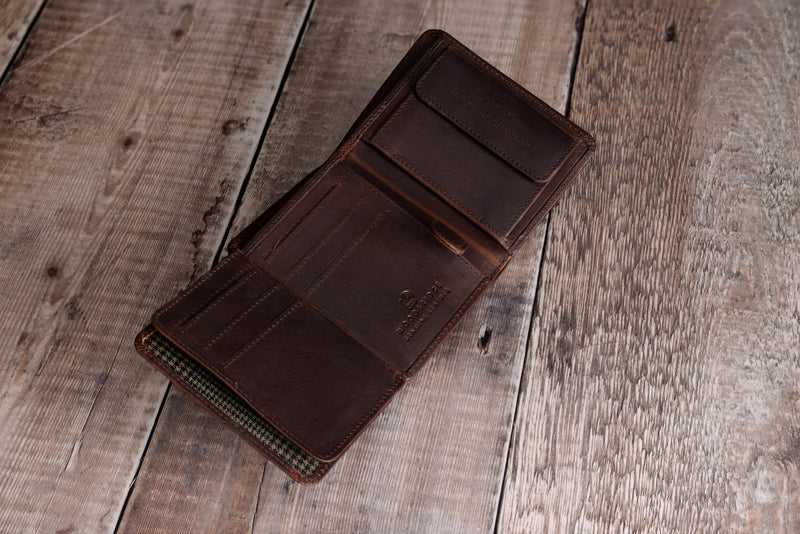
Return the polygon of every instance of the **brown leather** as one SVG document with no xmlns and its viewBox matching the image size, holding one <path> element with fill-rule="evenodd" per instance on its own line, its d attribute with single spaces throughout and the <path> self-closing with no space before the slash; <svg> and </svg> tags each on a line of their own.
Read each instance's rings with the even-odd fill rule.
<svg viewBox="0 0 800 534">
<path fill-rule="evenodd" d="M 423 34 L 378 92 L 330 159 L 231 241 L 227 258 L 155 313 L 147 335 L 156 330 L 227 385 L 272 426 L 327 469 L 405 382 L 415 373 L 491 281 L 497 277 L 534 225 L 539 222 L 595 149 L 592 137 L 469 51 L 445 32 L 432 30 Z M 295 478 L 307 482 L 320 478 L 301 476 L 263 447 L 255 445 Z M 136 348 L 152 362 L 154 356 L 143 347 L 141 334 Z"/>
</svg>

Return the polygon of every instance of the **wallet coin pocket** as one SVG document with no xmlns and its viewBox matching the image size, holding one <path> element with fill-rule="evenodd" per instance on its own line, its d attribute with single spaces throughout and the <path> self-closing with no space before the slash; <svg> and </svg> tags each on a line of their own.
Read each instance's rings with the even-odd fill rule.
<svg viewBox="0 0 800 534">
<path fill-rule="evenodd" d="M 455 49 L 447 48 L 418 79 L 411 90 L 368 140 L 400 167 L 446 199 L 456 209 L 493 236 L 508 249 L 522 230 L 542 206 L 549 180 L 565 162 L 569 162 L 577 141 L 545 116 L 553 111 L 537 100 L 535 109 L 515 86 L 502 84 L 475 67 L 472 59 Z M 458 77 L 450 76 L 453 71 L 460 72 Z"/>
</svg>

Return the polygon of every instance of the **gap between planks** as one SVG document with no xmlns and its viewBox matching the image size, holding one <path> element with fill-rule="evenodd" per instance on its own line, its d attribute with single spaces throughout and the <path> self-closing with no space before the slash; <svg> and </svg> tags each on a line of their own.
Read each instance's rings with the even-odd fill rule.
<svg viewBox="0 0 800 534">
<path fill-rule="evenodd" d="M 506 457 L 497 502 L 493 530 L 494 534 L 498 534 L 499 525 L 506 485 L 506 480 L 510 464 L 512 449 L 517 428 L 517 419 L 521 399 L 522 383 L 528 363 L 531 337 L 534 332 L 534 325 L 540 300 L 540 291 L 542 279 L 542 268 L 547 252 L 549 231 L 551 219 L 549 213 L 545 222 L 544 238 L 538 266 L 536 270 L 536 282 L 533 300 L 529 314 L 529 322 L 525 341 L 523 363 L 518 380 L 515 405 L 512 415 L 512 422 L 510 434 L 506 449 Z M 574 52 L 571 59 L 571 66 L 564 115 L 569 119 L 574 86 L 578 63 L 580 56 L 584 27 L 590 0 L 586 0 L 576 21 L 576 35 Z"/>
<path fill-rule="evenodd" d="M 218 263 L 225 248 L 232 225 L 240 205 L 264 142 L 267 132 L 271 125 L 279 101 L 296 56 L 297 51 L 305 33 L 315 1 L 311 0 L 304 14 L 304 18 L 283 72 L 264 126 L 261 132 L 257 146 L 251 158 L 250 164 L 239 189 L 234 207 L 231 211 L 219 244 L 211 265 Z M 168 382 L 163 393 L 157 412 L 153 420 L 147 441 L 139 459 L 138 466 L 129 486 L 115 525 L 114 534 L 118 532 L 135 487 L 137 479 L 151 444 L 158 423 L 172 386 L 172 382 Z M 255 513 L 252 524 L 255 524 Z M 263 469 L 261 477 L 263 480 Z"/>
<path fill-rule="evenodd" d="M 15 64 L 23 50 L 26 43 L 42 12 L 47 4 L 47 0 L 43 0 L 35 11 L 35 13 L 25 28 L 23 35 L 19 42 L 14 49 L 13 53 L 8 58 L 8 62 L 0 67 L 3 71 L 0 75 L 0 86 L 2 86 L 11 71 L 11 66 Z"/>
</svg>

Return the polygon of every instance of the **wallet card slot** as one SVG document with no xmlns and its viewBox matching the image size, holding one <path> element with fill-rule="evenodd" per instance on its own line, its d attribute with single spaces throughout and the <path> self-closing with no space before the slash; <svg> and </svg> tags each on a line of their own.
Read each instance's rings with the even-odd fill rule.
<svg viewBox="0 0 800 534">
<path fill-rule="evenodd" d="M 263 339 L 267 336 L 295 311 L 302 305 L 302 301 L 298 300 L 294 300 L 290 305 L 285 307 L 276 315 L 273 318 L 252 331 L 252 334 L 246 342 L 228 356 L 222 363 L 222 367 L 227 368 L 232 365 Z M 207 345 L 210 346 L 211 340 Z"/>
<path fill-rule="evenodd" d="M 187 328 L 197 321 L 201 319 L 216 307 L 225 296 L 232 291 L 245 284 L 252 279 L 254 273 L 252 270 L 248 271 L 240 271 L 237 276 L 233 276 L 226 281 L 198 307 L 187 312 L 177 323 L 179 328 Z"/>
<path fill-rule="evenodd" d="M 191 320 L 181 328 L 188 335 L 204 339 L 215 333 L 218 329 L 220 324 L 236 314 L 240 309 L 270 287 L 262 277 L 257 276 L 257 271 L 254 266 L 223 292 L 218 293 L 200 312 L 195 314 Z"/>
<path fill-rule="evenodd" d="M 318 253 L 332 240 L 332 237 L 337 236 L 347 222 L 351 221 L 352 216 L 360 206 L 360 202 L 356 202 L 350 209 L 340 216 L 338 220 L 315 242 L 313 247 L 302 257 L 298 259 L 285 279 L 287 282 L 293 279 L 299 275 L 310 261 L 317 257 Z"/>
<path fill-rule="evenodd" d="M 263 264 L 271 267 L 273 271 L 283 274 L 289 272 L 293 264 L 302 259 L 306 252 L 314 246 L 314 239 L 328 228 L 342 206 L 335 207 L 335 202 L 340 184 L 334 183 L 323 188 L 324 192 L 318 199 L 306 206 L 301 205 L 292 210 L 274 230 L 268 234 L 252 255 L 260 259 Z"/>
<path fill-rule="evenodd" d="M 308 296 L 314 292 L 325 280 L 346 258 L 355 253 L 358 247 L 382 218 L 382 214 L 372 214 L 365 224 L 364 219 L 349 219 L 352 223 L 337 232 L 335 241 L 328 246 L 316 251 L 304 258 L 303 265 L 292 271 L 291 275 L 284 280 L 296 293 Z"/>
<path fill-rule="evenodd" d="M 252 268 L 252 264 L 234 260 L 236 258 L 226 258 L 200 279 L 196 281 L 191 285 L 179 296 L 157 311 L 154 317 L 168 323 L 178 330 L 180 330 L 189 325 L 198 317 L 203 315 L 204 311 L 229 290 L 239 284 L 245 282 Z M 201 283 L 203 279 L 213 279 L 213 285 Z"/>
<path fill-rule="evenodd" d="M 301 239 L 310 233 L 303 231 L 303 226 L 315 221 L 318 215 L 327 212 L 326 205 L 332 201 L 339 184 L 327 182 L 306 190 L 302 194 L 296 193 L 299 199 L 291 201 L 279 201 L 281 208 L 274 211 L 271 220 L 267 221 L 251 238 L 251 240 L 242 251 L 249 257 L 262 263 L 266 261 L 274 261 L 277 252 L 289 250 L 290 254 L 296 252 L 296 247 L 291 247 L 293 236 L 299 235 Z M 302 254 L 302 242 L 299 246 Z"/>
<path fill-rule="evenodd" d="M 195 320 L 200 320 L 207 315 L 216 315 L 203 313 L 224 295 L 233 288 L 250 283 L 251 278 L 250 273 L 254 270 L 254 265 L 243 258 L 241 254 L 230 254 L 208 272 L 188 287 L 179 295 L 173 299 L 155 313 L 153 319 L 155 324 L 177 331 L 182 331 L 184 327 L 190 326 Z"/>
<path fill-rule="evenodd" d="M 271 286 L 265 289 L 254 299 L 243 299 L 239 306 L 245 305 L 238 312 L 227 321 L 218 323 L 219 328 L 205 339 L 204 349 L 209 349 L 216 346 L 221 354 L 231 354 L 245 345 L 260 332 L 269 327 L 292 302 L 292 298 L 278 283 L 274 282 Z"/>
</svg>

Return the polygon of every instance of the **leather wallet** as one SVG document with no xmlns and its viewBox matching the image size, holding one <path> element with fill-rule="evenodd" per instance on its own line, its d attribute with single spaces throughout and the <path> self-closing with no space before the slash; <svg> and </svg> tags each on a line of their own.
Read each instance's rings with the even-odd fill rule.
<svg viewBox="0 0 800 534">
<path fill-rule="evenodd" d="M 428 30 L 418 40 L 375 95 L 331 157 L 234 238 L 224 259 L 155 313 L 150 324 L 136 337 L 136 349 L 166 376 L 297 481 L 309 484 L 320 480 L 361 431 L 420 368 L 483 291 L 498 276 L 532 229 L 544 216 L 595 149 L 592 137 L 442 31 Z"/>
</svg>

